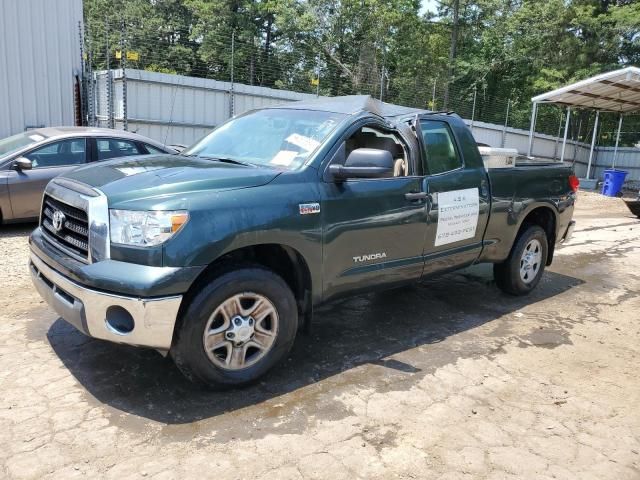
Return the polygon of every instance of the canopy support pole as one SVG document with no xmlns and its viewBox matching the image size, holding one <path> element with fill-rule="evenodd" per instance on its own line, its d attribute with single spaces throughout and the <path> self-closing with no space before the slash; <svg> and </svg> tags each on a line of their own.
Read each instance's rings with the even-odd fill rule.
<svg viewBox="0 0 640 480">
<path fill-rule="evenodd" d="M 529 141 L 527 155 L 529 157 L 531 157 L 532 153 L 534 137 L 536 118 L 537 114 L 537 110 L 538 104 L 534 102 L 533 105 L 531 119 L 530 124 Z"/>
<path fill-rule="evenodd" d="M 590 177 L 591 168 L 594 150 L 596 140 L 597 136 L 597 132 L 599 121 L 599 110 L 597 110 L 595 120 L 591 143 L 590 150 L 589 158 L 587 168 L 586 179 L 589 179 Z"/>
<path fill-rule="evenodd" d="M 562 147 L 561 154 L 560 162 L 564 161 L 565 152 L 567 137 L 568 137 L 569 123 L 571 115 L 571 109 L 569 106 L 567 109 L 567 115 L 565 124 L 565 128 Z"/>
<path fill-rule="evenodd" d="M 621 130 L 623 119 L 623 117 L 622 112 L 620 115 L 617 132 L 613 158 L 612 168 L 615 169 L 615 164 L 616 162 L 618 149 Z"/>
</svg>

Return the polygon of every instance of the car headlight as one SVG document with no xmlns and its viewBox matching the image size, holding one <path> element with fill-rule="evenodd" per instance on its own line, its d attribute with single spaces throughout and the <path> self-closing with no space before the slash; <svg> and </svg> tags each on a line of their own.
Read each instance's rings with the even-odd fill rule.
<svg viewBox="0 0 640 480">
<path fill-rule="evenodd" d="M 188 211 L 135 211 L 110 209 L 110 238 L 112 243 L 136 246 L 154 246 L 163 243 L 179 231 L 189 218 Z"/>
</svg>

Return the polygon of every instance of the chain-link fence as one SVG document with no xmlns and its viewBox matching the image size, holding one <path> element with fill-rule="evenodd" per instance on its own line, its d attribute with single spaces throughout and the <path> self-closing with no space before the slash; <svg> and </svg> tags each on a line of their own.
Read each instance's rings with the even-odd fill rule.
<svg viewBox="0 0 640 480">
<path fill-rule="evenodd" d="M 160 44 L 157 37 L 144 32 L 127 30 L 124 24 L 112 25 L 106 20 L 88 25 L 82 39 L 87 105 L 83 112 L 87 124 L 112 127 L 127 128 L 127 108 L 132 99 L 127 93 L 126 67 L 136 69 L 228 82 L 233 96 L 234 85 L 256 86 L 317 95 L 331 95 L 367 94 L 388 102 L 432 110 L 449 110 L 475 122 L 485 122 L 509 128 L 529 129 L 531 101 L 514 92 L 506 97 L 481 82 L 462 84 L 460 80 L 448 83 L 445 77 L 417 70 L 410 75 L 398 73 L 398 63 L 375 52 L 370 55 L 362 54 L 348 63 L 354 67 L 346 67 L 341 59 L 319 47 L 315 49 L 304 42 L 281 45 L 277 55 L 264 45 L 264 39 L 242 37 L 232 30 L 226 35 L 211 33 L 205 39 L 195 40 L 178 36 Z M 564 127 L 564 112 L 556 106 L 540 106 L 535 131 L 561 137 Z M 592 111 L 576 111 L 571 117 L 568 139 L 590 143 L 595 117 Z M 614 145 L 617 115 L 601 114 L 597 144 L 603 146 Z M 640 115 L 626 117 L 620 145 L 632 145 L 638 141 L 640 129 Z M 121 86 L 118 92 L 114 91 L 113 75 L 109 69 L 121 69 Z M 198 41 L 207 43 L 206 55 L 199 51 Z M 165 104 L 163 108 L 171 108 L 171 98 L 160 98 Z M 231 100 L 229 113 L 233 115 L 234 104 Z"/>
</svg>

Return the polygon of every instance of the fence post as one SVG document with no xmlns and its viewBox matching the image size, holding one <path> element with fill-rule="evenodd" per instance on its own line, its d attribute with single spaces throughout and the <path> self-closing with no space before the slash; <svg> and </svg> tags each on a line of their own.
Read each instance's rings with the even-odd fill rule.
<svg viewBox="0 0 640 480">
<path fill-rule="evenodd" d="M 554 160 L 558 159 L 557 158 L 557 150 L 560 136 L 562 129 L 562 124 L 564 117 L 564 112 L 561 111 L 560 121 L 557 134 L 555 143 L 554 148 Z"/>
<path fill-rule="evenodd" d="M 612 164 L 612 169 L 615 169 L 615 166 L 617 158 L 618 149 L 621 131 L 622 126 L 623 122 L 623 115 L 624 114 L 620 113 L 618 126 L 617 130 L 616 139 Z"/>
<path fill-rule="evenodd" d="M 317 81 L 316 88 L 316 97 L 319 97 L 320 83 L 320 57 L 319 54 L 316 58 L 316 77 Z"/>
<path fill-rule="evenodd" d="M 109 26 L 108 21 L 105 17 L 105 57 L 107 73 L 106 82 L 107 108 L 107 126 L 112 129 L 115 127 L 113 99 L 113 85 L 112 72 L 110 68 L 110 59 L 109 38 L 108 34 Z"/>
<path fill-rule="evenodd" d="M 432 107 L 431 107 L 433 111 L 436 111 L 436 102 L 435 104 L 436 98 L 436 87 L 437 79 L 434 79 L 433 89 L 432 98 Z"/>
<path fill-rule="evenodd" d="M 88 55 L 88 69 L 87 73 L 88 79 L 88 89 L 87 94 L 89 99 L 88 102 L 88 126 L 96 126 L 95 110 L 97 98 L 96 91 L 96 85 L 94 75 L 92 68 L 93 58 L 93 54 L 91 50 L 89 50 Z"/>
<path fill-rule="evenodd" d="M 125 28 L 124 19 L 121 25 L 121 34 L 120 38 L 121 56 L 122 82 L 122 104 L 123 126 L 123 130 L 128 131 L 127 101 L 127 87 L 126 64 L 126 51 Z"/>
<path fill-rule="evenodd" d="M 474 84 L 474 88 L 473 103 L 472 108 L 471 123 L 470 128 L 472 132 L 474 127 L 475 113 L 476 102 L 477 92 L 477 84 L 478 83 Z"/>
<path fill-rule="evenodd" d="M 235 104 L 234 91 L 234 67 L 235 45 L 235 27 L 232 31 L 231 48 L 231 65 L 230 78 L 231 82 L 230 91 L 230 103 L 229 107 L 230 111 L 229 110 L 230 118 L 234 116 L 235 107 L 234 102 Z"/>
<path fill-rule="evenodd" d="M 590 179 L 590 175 L 592 163 L 595 144 L 597 137 L 598 126 L 599 120 L 599 115 L 600 111 L 596 109 L 596 114 L 593 132 L 592 137 L 588 162 L 587 166 L 586 179 Z"/>
<path fill-rule="evenodd" d="M 569 106 L 567 109 L 567 116 L 565 124 L 565 128 L 564 133 L 563 142 L 560 161 L 562 162 L 564 161 L 566 145 L 567 141 L 568 134 L 570 122 L 571 113 L 571 109 Z"/>
<path fill-rule="evenodd" d="M 77 100 L 80 101 L 81 125 L 87 125 L 87 117 L 86 112 L 87 108 L 86 81 L 86 69 L 83 32 L 82 26 L 82 22 L 78 20 L 78 29 L 79 41 L 81 66 L 80 93 L 80 98 Z"/>
<path fill-rule="evenodd" d="M 508 124 L 508 120 L 510 107 L 510 98 L 509 98 L 507 103 L 507 107 L 505 121 L 502 133 L 502 137 L 501 146 L 503 148 L 505 147 L 506 137 L 506 132 Z"/>
<path fill-rule="evenodd" d="M 535 134 L 535 126 L 537 114 L 537 110 L 538 104 L 534 102 L 532 108 L 532 113 L 530 123 L 529 139 L 527 155 L 529 157 L 531 157 L 533 149 L 534 138 Z"/>
</svg>

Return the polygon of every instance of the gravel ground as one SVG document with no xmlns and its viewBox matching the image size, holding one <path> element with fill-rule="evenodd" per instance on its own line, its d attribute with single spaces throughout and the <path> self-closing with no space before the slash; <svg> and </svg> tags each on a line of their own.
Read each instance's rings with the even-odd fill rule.
<svg viewBox="0 0 640 480">
<path fill-rule="evenodd" d="M 322 309 L 311 334 L 301 336 L 286 364 L 253 388 L 222 393 L 201 392 L 182 379 L 170 362 L 154 352 L 115 345 L 86 338 L 57 317 L 40 299 L 30 284 L 27 269 L 27 234 L 33 226 L 1 227 L 0 250 L 3 268 L 0 324 L 0 478 L 261 478 L 290 479 L 339 478 L 514 479 L 640 479 L 640 380 L 637 373 L 640 353 L 640 273 L 640 220 L 631 216 L 620 200 L 581 193 L 576 214 L 578 228 L 572 241 L 559 249 L 553 267 L 548 270 L 537 290 L 527 298 L 506 297 L 492 284 L 490 268 L 479 266 L 392 292 L 353 298 Z"/>
</svg>

